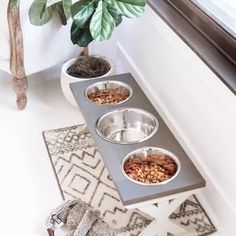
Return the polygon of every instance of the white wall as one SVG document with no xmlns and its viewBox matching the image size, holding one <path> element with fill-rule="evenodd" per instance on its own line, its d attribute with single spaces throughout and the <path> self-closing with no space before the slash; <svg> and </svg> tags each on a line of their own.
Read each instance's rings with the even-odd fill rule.
<svg viewBox="0 0 236 236">
<path fill-rule="evenodd" d="M 5 71 L 9 71 L 10 50 L 9 41 L 8 25 L 7 18 L 7 10 L 8 0 L 3 0 L 5 1 L 1 1 L 0 8 L 0 69 L 4 70 Z"/>
<path fill-rule="evenodd" d="M 132 72 L 137 80 L 142 86 L 167 123 L 207 181 L 207 187 L 203 192 L 203 196 L 214 211 L 216 218 L 213 217 L 220 230 L 222 225 L 227 232 L 220 231 L 220 235 L 235 235 L 234 226 L 236 219 L 236 108 L 236 98 L 218 78 L 178 36 L 148 7 L 145 15 L 137 20 L 128 20 L 120 26 L 117 33 L 118 59 L 122 62 L 125 69 Z"/>
<path fill-rule="evenodd" d="M 73 56 L 78 55 L 80 51 L 79 47 L 73 45 L 70 39 L 70 23 L 66 26 L 61 26 L 60 22 L 59 17 L 54 17 L 50 22 L 43 26 L 39 27 L 30 24 L 28 13 L 32 0 L 25 0 L 20 2 L 20 13 L 22 30 L 23 34 L 24 48 L 24 60 L 26 73 L 27 75 L 41 71 L 51 67 L 61 62 L 63 62 L 69 59 Z M 7 19 L 7 12 L 8 0 L 1 0 L 0 9 L 0 69 L 9 72 L 10 51 L 9 40 L 8 24 Z"/>
</svg>

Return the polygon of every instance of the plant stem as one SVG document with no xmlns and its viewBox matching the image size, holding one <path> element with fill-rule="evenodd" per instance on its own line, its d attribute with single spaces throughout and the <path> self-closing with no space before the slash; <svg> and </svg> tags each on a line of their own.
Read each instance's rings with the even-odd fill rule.
<svg viewBox="0 0 236 236">
<path fill-rule="evenodd" d="M 89 48 L 88 47 L 84 47 L 83 54 L 84 57 L 89 57 Z"/>
</svg>

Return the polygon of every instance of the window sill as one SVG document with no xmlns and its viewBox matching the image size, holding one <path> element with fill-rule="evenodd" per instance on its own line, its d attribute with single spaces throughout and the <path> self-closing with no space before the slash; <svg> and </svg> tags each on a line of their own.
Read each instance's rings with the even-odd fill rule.
<svg viewBox="0 0 236 236">
<path fill-rule="evenodd" d="M 235 65 L 214 46 L 206 37 L 202 34 L 175 9 L 168 2 L 164 0 L 148 0 L 148 4 L 171 28 L 201 59 L 205 63 L 222 81 L 236 96 L 236 69 Z"/>
</svg>

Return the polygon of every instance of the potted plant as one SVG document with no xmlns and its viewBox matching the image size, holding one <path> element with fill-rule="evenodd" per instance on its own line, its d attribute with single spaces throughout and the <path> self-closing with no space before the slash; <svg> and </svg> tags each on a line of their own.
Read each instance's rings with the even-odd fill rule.
<svg viewBox="0 0 236 236">
<path fill-rule="evenodd" d="M 110 61 L 100 57 L 89 55 L 88 45 L 93 41 L 99 41 L 108 40 L 117 26 L 122 22 L 122 17 L 134 18 L 143 14 L 146 2 L 143 0 L 83 0 L 75 1 L 72 5 L 72 0 L 34 0 L 30 8 L 29 15 L 31 23 L 35 25 L 42 25 L 47 23 L 55 12 L 59 14 L 61 21 L 64 26 L 68 21 L 72 17 L 72 22 L 70 34 L 71 34 L 71 41 L 81 47 L 83 47 L 83 53 L 77 58 L 72 59 L 68 61 L 62 66 L 61 77 L 61 83 L 63 92 L 66 97 L 72 104 L 76 106 L 76 104 L 69 87 L 69 83 L 86 79 L 99 78 L 103 76 L 111 75 L 113 71 L 113 66 Z"/>
</svg>

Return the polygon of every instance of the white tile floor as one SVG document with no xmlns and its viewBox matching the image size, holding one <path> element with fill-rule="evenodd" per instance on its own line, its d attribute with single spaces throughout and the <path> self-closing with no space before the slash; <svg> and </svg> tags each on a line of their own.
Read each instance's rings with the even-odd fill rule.
<svg viewBox="0 0 236 236">
<path fill-rule="evenodd" d="M 59 68 L 56 70 L 51 70 L 32 76 L 29 81 L 28 105 L 26 109 L 21 112 L 17 111 L 14 103 L 15 97 L 10 85 L 11 78 L 7 73 L 0 72 L 0 156 L 1 160 L 0 167 L 0 182 L 1 192 L 0 196 L 1 212 L 0 220 L 1 230 L 1 235 L 12 236 L 42 236 L 47 235 L 44 228 L 45 217 L 51 208 L 61 202 L 61 198 L 59 192 L 53 172 L 50 164 L 44 142 L 41 134 L 43 130 L 58 128 L 77 124 L 82 122 L 81 114 L 66 101 L 60 89 L 59 76 L 60 78 Z"/>
<path fill-rule="evenodd" d="M 44 226 L 45 217 L 52 208 L 61 202 L 61 198 L 54 175 L 48 157 L 44 142 L 41 134 L 43 130 L 58 128 L 74 125 L 83 122 L 83 119 L 80 112 L 69 104 L 65 99 L 60 88 L 60 76 L 59 67 L 32 76 L 29 80 L 28 105 L 26 109 L 21 112 L 16 110 L 15 103 L 15 96 L 11 88 L 11 77 L 4 72 L 0 72 L 0 156 L 1 160 L 0 165 L 0 182 L 1 192 L 0 196 L 1 212 L 0 217 L 1 235 L 10 236 L 47 236 Z"/>
</svg>

